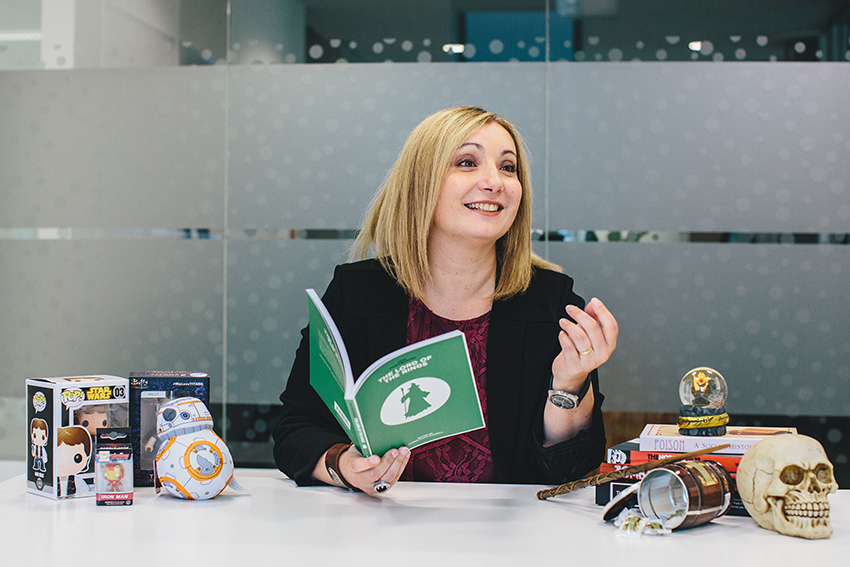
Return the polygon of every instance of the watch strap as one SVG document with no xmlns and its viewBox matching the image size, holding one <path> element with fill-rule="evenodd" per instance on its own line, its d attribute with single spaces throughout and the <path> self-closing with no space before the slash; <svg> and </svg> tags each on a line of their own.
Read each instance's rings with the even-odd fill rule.
<svg viewBox="0 0 850 567">
<path fill-rule="evenodd" d="M 325 466 L 330 477 L 334 484 L 343 488 L 348 488 L 352 490 L 360 490 L 349 483 L 341 472 L 339 466 L 339 461 L 341 454 L 349 448 L 353 443 L 348 443 L 337 443 L 327 450 L 325 457 Z"/>
<path fill-rule="evenodd" d="M 548 393 L 548 399 L 554 405 L 562 409 L 573 409 L 579 406 L 586 395 L 589 392 L 591 383 L 590 376 L 589 374 L 582 387 L 578 393 L 574 394 L 561 390 L 550 389 Z M 563 403 L 564 400 L 575 401 L 571 408 Z M 554 380 L 554 375 L 551 380 L 550 385 Z"/>
</svg>

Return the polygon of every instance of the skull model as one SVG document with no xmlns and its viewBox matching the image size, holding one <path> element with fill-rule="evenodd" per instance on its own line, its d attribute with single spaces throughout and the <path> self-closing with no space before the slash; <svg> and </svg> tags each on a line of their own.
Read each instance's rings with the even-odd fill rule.
<svg viewBox="0 0 850 567">
<path fill-rule="evenodd" d="M 811 539 L 829 538 L 833 531 L 829 518 L 828 494 L 836 492 L 838 486 L 834 479 L 833 468 L 820 444 L 809 436 L 791 434 L 783 434 L 760 441 L 751 447 L 741 459 L 736 476 L 738 490 L 747 510 L 761 527 L 784 534 Z"/>
</svg>

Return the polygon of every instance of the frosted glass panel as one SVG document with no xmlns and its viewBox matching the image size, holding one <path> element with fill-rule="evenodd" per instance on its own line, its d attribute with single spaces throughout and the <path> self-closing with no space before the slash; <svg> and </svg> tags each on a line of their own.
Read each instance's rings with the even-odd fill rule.
<svg viewBox="0 0 850 567">
<path fill-rule="evenodd" d="M 552 63 L 551 67 L 552 103 L 550 109 L 550 217 L 555 228 L 693 231 L 846 232 L 850 224 L 850 112 L 850 65 L 836 63 L 800 64 L 739 63 L 734 65 L 657 63 L 620 65 Z"/>
<path fill-rule="evenodd" d="M 306 317 L 304 287 L 326 288 L 335 264 L 346 260 L 351 235 L 412 127 L 435 110 L 459 104 L 478 104 L 504 115 L 520 128 L 531 150 L 536 234 L 652 232 L 654 244 L 536 242 L 536 248 L 576 276 L 579 294 L 604 298 L 621 320 L 621 347 L 602 373 L 608 410 L 676 411 L 675 382 L 693 365 L 715 365 L 731 383 L 731 413 L 850 415 L 846 281 L 850 227 L 850 0 L 747 1 L 583 0 L 436 0 L 431 2 L 283 0 L 0 0 L 0 362 L 0 456 L 21 457 L 18 436 L 23 379 L 35 375 L 195 368 L 212 374 L 214 403 L 229 403 L 224 424 L 243 463 L 266 461 L 268 432 Z M 821 245 L 732 244 L 748 240 L 833 242 Z M 731 244 L 688 243 L 684 233 L 701 233 Z"/>
<path fill-rule="evenodd" d="M 251 241 L 239 240 L 230 242 L 228 252 L 228 402 L 239 403 L 277 404 L 287 380 L 301 336 L 300 331 L 307 323 L 307 301 L 304 289 L 314 288 L 322 295 L 332 278 L 334 266 L 347 260 L 350 241 L 258 240 Z"/>
<path fill-rule="evenodd" d="M 549 243 L 550 258 L 576 279 L 576 291 L 587 300 L 599 296 L 617 317 L 620 331 L 617 351 L 600 372 L 608 411 L 679 411 L 677 383 L 690 368 L 707 365 L 717 369 L 725 376 L 731 392 L 726 406 L 730 414 L 847 415 L 850 411 L 850 327 L 846 314 L 850 311 L 846 282 L 850 264 L 850 249 L 845 246 L 813 246 L 692 244 L 579 244 Z"/>
<path fill-rule="evenodd" d="M 224 247 L 220 241 L 0 241 L 0 352 L 0 397 L 22 397 L 26 377 L 98 373 L 128 377 L 130 371 L 159 370 L 198 370 L 211 374 L 213 401 L 221 401 L 222 256 Z"/>
<path fill-rule="evenodd" d="M 518 125 L 534 156 L 532 175 L 540 184 L 542 197 L 544 114 L 544 65 L 497 63 L 471 66 L 462 64 L 421 65 L 415 64 L 369 65 L 235 67 L 231 68 L 230 187 L 229 216 L 231 227 L 276 229 L 309 228 L 353 229 L 359 227 L 363 213 L 412 129 L 425 117 L 445 107 L 472 103 L 502 114 Z M 542 219 L 542 200 L 534 208 Z"/>
<path fill-rule="evenodd" d="M 224 215 L 225 143 L 225 68 L 163 68 L 134 70 L 38 71 L 3 72 L 0 84 L 0 184 L 4 195 L 0 215 L 0 227 L 166 227 L 222 227 Z"/>
</svg>

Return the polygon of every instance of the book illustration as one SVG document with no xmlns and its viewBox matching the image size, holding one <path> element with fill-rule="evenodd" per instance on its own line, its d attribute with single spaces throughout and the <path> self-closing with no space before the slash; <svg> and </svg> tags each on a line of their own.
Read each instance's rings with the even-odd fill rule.
<svg viewBox="0 0 850 567">
<path fill-rule="evenodd" d="M 408 401 L 404 416 L 407 418 L 413 417 L 428 409 L 432 405 L 426 401 L 426 397 L 431 393 L 422 390 L 416 382 L 411 382 L 407 392 L 402 396 L 401 401 L 403 402 Z"/>
<path fill-rule="evenodd" d="M 343 339 L 332 317 L 314 290 L 307 290 L 309 302 L 310 382 L 362 455 L 382 454 L 391 448 L 405 446 L 411 449 L 422 444 L 483 427 L 483 416 L 465 338 L 461 331 L 453 331 L 401 348 L 375 361 L 355 379 Z"/>
<path fill-rule="evenodd" d="M 449 399 L 451 395 L 451 388 L 447 382 L 435 377 L 424 377 L 409 381 L 397 387 L 386 398 L 381 408 L 381 422 L 389 426 L 405 423 L 425 417 L 441 408 Z"/>
</svg>

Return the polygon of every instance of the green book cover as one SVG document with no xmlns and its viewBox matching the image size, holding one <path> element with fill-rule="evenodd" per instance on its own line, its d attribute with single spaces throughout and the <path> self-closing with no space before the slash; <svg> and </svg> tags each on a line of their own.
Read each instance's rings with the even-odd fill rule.
<svg viewBox="0 0 850 567">
<path fill-rule="evenodd" d="M 317 293 L 308 288 L 310 359 L 310 383 L 327 405 L 362 455 L 383 454 L 389 449 L 404 446 L 411 448 L 446 437 L 484 427 L 484 421 L 465 337 L 461 331 L 454 331 L 413 344 L 393 352 L 374 362 L 355 380 L 344 343 L 336 326 Z"/>
</svg>

